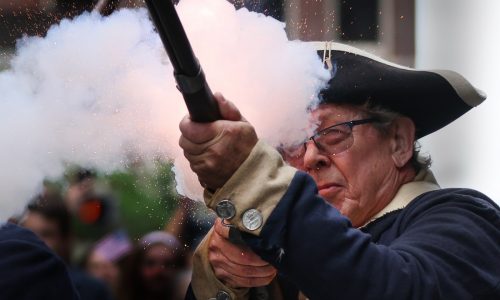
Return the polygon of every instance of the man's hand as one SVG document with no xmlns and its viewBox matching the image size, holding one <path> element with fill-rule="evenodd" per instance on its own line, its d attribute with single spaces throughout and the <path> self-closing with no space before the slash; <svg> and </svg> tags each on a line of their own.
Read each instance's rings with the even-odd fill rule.
<svg viewBox="0 0 500 300">
<path fill-rule="evenodd" d="M 211 264 L 215 274 L 218 279 L 228 286 L 233 288 L 248 287 L 256 287 L 268 285 L 273 280 L 277 273 L 275 268 L 255 254 L 251 249 L 246 246 L 236 245 L 232 243 L 228 240 L 229 232 L 229 228 L 221 224 L 221 219 L 217 219 L 214 226 L 214 231 L 210 238 L 208 258 Z"/>
<path fill-rule="evenodd" d="M 222 116 L 224 120 L 220 120 L 209 123 L 197 123 L 192 121 L 189 116 L 184 117 L 179 126 L 182 134 L 179 144 L 184 151 L 184 155 L 190 163 L 191 169 L 196 173 L 201 184 L 206 188 L 214 190 L 223 186 L 226 182 L 234 173 L 248 156 L 258 140 L 254 129 L 251 124 L 244 119 L 234 104 L 228 101 L 220 94 L 214 94 L 216 99 Z"/>
</svg>

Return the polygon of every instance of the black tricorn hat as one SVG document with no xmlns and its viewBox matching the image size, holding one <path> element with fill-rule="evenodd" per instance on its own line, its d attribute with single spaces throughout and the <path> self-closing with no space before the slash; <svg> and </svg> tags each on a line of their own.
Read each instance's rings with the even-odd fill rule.
<svg viewBox="0 0 500 300">
<path fill-rule="evenodd" d="M 452 122 L 472 108 L 478 105 L 486 99 L 486 95 L 471 85 L 466 79 L 456 72 L 445 70 L 436 70 L 426 71 L 413 69 L 391 63 L 353 47 L 336 43 L 329 43 L 329 47 L 322 52 L 325 62 L 331 67 L 332 77 L 327 87 L 321 91 L 319 95 L 321 103 L 362 105 L 367 103 L 394 111 L 412 119 L 416 127 L 416 139 L 420 138 L 440 129 Z"/>
</svg>

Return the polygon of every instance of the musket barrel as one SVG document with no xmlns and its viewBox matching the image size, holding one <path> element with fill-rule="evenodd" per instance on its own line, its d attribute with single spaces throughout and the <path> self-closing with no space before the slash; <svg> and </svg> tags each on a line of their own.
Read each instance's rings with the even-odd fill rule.
<svg viewBox="0 0 500 300">
<path fill-rule="evenodd" d="M 207 83 L 202 69 L 195 55 L 173 4 L 170 0 L 145 0 L 153 21 L 174 69 L 174 75 L 176 79 L 178 88 L 183 96 L 192 119 L 198 122 L 209 122 L 221 119 L 218 106 Z"/>
</svg>

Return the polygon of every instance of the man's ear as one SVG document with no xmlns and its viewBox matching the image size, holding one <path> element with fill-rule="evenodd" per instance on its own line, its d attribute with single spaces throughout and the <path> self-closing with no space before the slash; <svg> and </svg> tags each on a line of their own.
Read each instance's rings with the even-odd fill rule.
<svg viewBox="0 0 500 300">
<path fill-rule="evenodd" d="M 392 140 L 392 158 L 394 162 L 396 167 L 401 168 L 406 165 L 411 158 L 413 154 L 414 141 L 415 137 L 415 126 L 412 120 L 406 117 L 401 117 L 396 119 L 393 123 Z"/>
</svg>

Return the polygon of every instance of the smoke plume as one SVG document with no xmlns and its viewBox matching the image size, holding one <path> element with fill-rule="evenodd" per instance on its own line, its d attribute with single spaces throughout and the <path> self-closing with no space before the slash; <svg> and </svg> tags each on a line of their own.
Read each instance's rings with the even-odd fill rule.
<svg viewBox="0 0 500 300">
<path fill-rule="evenodd" d="M 201 189 L 195 177 L 190 171 L 178 145 L 178 123 L 187 112 L 182 97 L 175 87 L 172 67 L 145 9 L 124 9 L 104 18 L 95 13 L 86 13 L 72 20 L 65 20 L 51 28 L 45 37 L 27 37 L 18 42 L 17 51 L 9 69 L 0 73 L 0 134 L 2 141 L 0 152 L 0 219 L 5 219 L 22 208 L 25 204 L 40 188 L 43 179 L 60 176 L 68 163 L 95 168 L 107 173 L 125 167 L 131 159 L 151 160 L 157 157 L 174 160 L 178 193 L 199 200 Z M 221 92 L 238 106 L 244 115 L 255 127 L 259 136 L 274 145 L 303 138 L 308 119 L 306 109 L 329 76 L 312 47 L 308 44 L 287 39 L 283 24 L 271 18 L 243 9 L 236 11 L 232 5 L 222 0 L 184 0 L 176 7 L 212 90 Z"/>
</svg>

